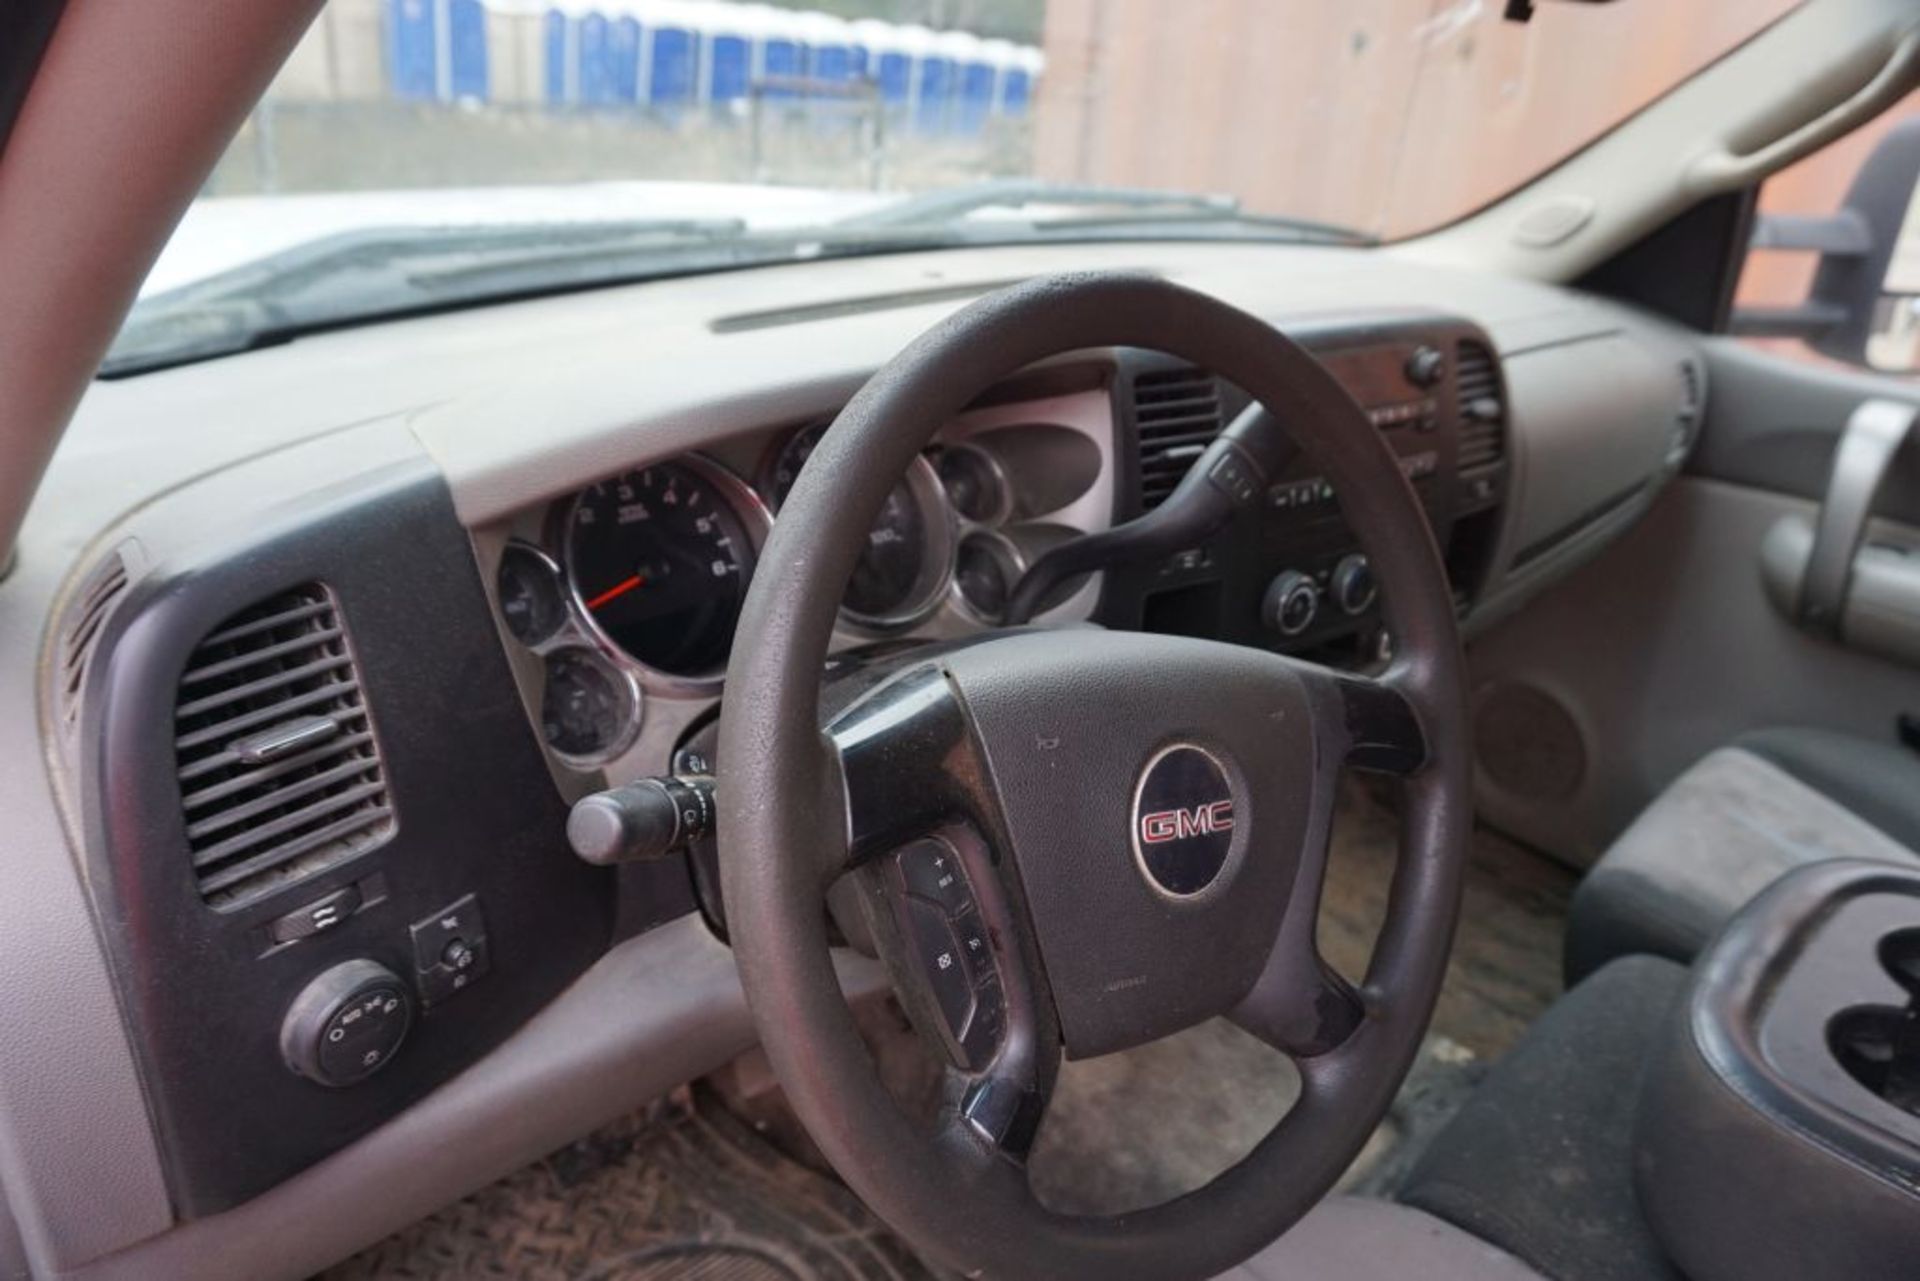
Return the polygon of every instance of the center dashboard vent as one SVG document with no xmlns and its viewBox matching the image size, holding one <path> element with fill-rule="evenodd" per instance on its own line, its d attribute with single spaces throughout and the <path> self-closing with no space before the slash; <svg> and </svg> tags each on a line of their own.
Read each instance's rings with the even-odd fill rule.
<svg viewBox="0 0 1920 1281">
<path fill-rule="evenodd" d="M 1194 462 L 1222 430 L 1222 400 L 1218 378 L 1200 369 L 1189 366 L 1137 373 L 1133 381 L 1133 407 L 1137 434 L 1141 511 L 1150 511 L 1168 498 Z"/>
<path fill-rule="evenodd" d="M 1457 467 L 1464 474 L 1494 467 L 1503 460 L 1505 450 L 1506 406 L 1494 352 L 1481 342 L 1466 341 L 1459 344 L 1456 362 L 1456 391 L 1461 421 Z"/>
<path fill-rule="evenodd" d="M 349 642 L 331 594 L 320 585 L 307 583 L 236 613 L 204 638 L 193 652 L 179 686 L 174 725 L 177 769 L 191 862 L 200 896 L 216 908 L 236 907 L 330 868 L 388 839 L 396 826 L 381 759 Z"/>
</svg>

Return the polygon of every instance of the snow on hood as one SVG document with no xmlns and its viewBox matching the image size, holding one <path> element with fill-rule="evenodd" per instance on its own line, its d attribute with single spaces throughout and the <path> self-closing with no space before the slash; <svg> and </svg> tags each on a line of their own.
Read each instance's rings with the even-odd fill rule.
<svg viewBox="0 0 1920 1281">
<path fill-rule="evenodd" d="M 732 183 L 621 181 L 544 186 L 520 186 L 200 198 L 193 202 L 141 288 L 142 296 L 169 290 L 324 236 L 376 228 L 591 222 L 637 219 L 742 219 L 752 231 L 819 225 L 885 205 L 898 197 L 883 194 Z"/>
</svg>

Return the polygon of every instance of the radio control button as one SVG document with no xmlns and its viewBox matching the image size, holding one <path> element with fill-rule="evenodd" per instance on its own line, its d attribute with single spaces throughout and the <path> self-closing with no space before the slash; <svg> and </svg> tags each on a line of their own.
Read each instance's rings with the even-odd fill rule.
<svg viewBox="0 0 1920 1281">
<path fill-rule="evenodd" d="M 1262 607 L 1262 617 L 1268 626 L 1284 637 L 1295 637 L 1306 631 L 1313 623 L 1318 611 L 1320 591 L 1312 579 L 1303 573 L 1289 570 L 1277 576 L 1267 590 Z"/>
<path fill-rule="evenodd" d="M 1404 369 L 1408 381 L 1419 387 L 1432 387 L 1439 382 L 1445 371 L 1446 362 L 1443 353 L 1434 347 L 1423 345 L 1415 349 L 1408 357 Z"/>
<path fill-rule="evenodd" d="M 909 931 L 916 956 L 943 1020 L 956 1043 L 963 1041 L 976 1004 L 973 982 L 960 944 L 957 940 L 944 912 L 926 900 L 910 897 L 906 899 Z"/>
<path fill-rule="evenodd" d="M 947 913 L 957 912 L 969 905 L 972 897 L 956 853 L 944 842 L 926 838 L 908 845 L 897 855 L 903 884 L 908 893 L 935 904 Z"/>
<path fill-rule="evenodd" d="M 1368 558 L 1362 553 L 1352 553 L 1339 560 L 1332 572 L 1330 590 L 1335 602 L 1343 612 L 1349 615 L 1360 615 L 1373 605 L 1377 597 L 1377 584 Z"/>
</svg>

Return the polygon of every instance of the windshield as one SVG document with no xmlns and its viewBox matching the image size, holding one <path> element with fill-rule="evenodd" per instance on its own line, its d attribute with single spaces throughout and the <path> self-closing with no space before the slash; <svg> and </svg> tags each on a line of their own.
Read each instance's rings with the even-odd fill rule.
<svg viewBox="0 0 1920 1281">
<path fill-rule="evenodd" d="M 1530 180 L 1782 15 L 1794 0 L 1621 0 L 1599 5 L 1541 0 L 1530 23 L 1505 20 L 1502 0 L 1238 0 L 816 0 L 778 5 L 687 0 L 330 0 L 208 180 L 154 269 L 102 373 L 124 374 L 253 347 L 319 327 L 549 291 L 784 260 L 990 243 L 1116 239 L 1253 239 L 1354 245 L 1415 234 L 1455 219 Z"/>
</svg>

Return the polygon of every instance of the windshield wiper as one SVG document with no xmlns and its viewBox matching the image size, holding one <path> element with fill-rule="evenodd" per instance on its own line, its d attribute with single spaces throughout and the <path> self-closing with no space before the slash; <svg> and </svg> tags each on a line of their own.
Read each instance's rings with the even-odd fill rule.
<svg viewBox="0 0 1920 1281">
<path fill-rule="evenodd" d="M 139 301 L 101 367 L 100 376 L 110 378 L 251 350 L 326 328 L 423 314 L 458 306 L 784 261 L 950 246 L 957 239 L 937 228 L 845 229 L 831 227 L 752 232 L 744 220 L 730 218 L 370 229 L 323 237 Z"/>
<path fill-rule="evenodd" d="M 962 227 L 972 215 L 996 210 L 1019 211 L 1040 207 L 1049 210 L 1037 217 L 976 220 L 976 239 L 1008 239 L 1010 234 L 1038 238 L 1065 233 L 1083 234 L 1112 228 L 1134 235 L 1156 226 L 1169 233 L 1219 232 L 1268 234 L 1347 245 L 1375 244 L 1374 238 L 1352 229 L 1316 221 L 1248 212 L 1231 196 L 1137 188 L 1121 188 L 1010 178 L 927 192 L 838 221 L 838 228 Z M 1064 213 L 1059 210 L 1087 210 L 1100 212 Z"/>
</svg>

